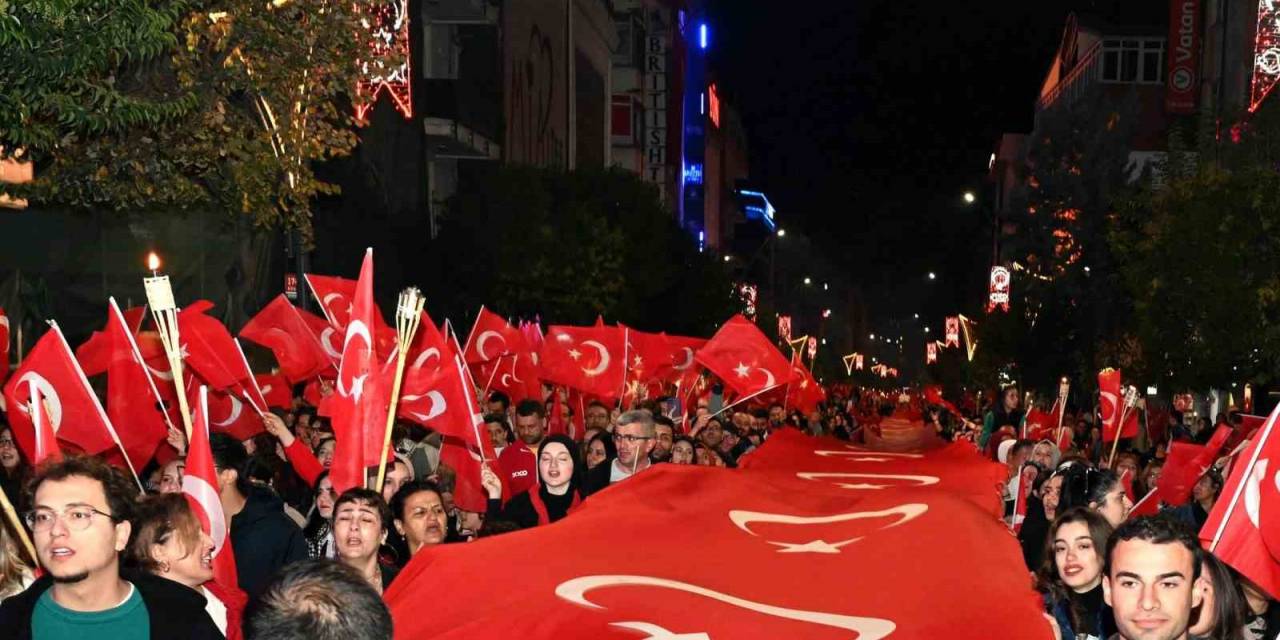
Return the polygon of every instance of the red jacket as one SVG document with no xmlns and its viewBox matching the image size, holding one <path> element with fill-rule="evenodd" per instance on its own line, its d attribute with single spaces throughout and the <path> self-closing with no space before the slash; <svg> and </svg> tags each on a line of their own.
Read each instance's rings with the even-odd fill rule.
<svg viewBox="0 0 1280 640">
<path fill-rule="evenodd" d="M 297 474 L 314 490 L 318 476 L 326 470 L 312 452 L 300 439 L 296 439 L 288 447 L 284 448 L 285 455 Z"/>
<path fill-rule="evenodd" d="M 527 448 L 523 442 L 517 442 L 506 447 L 499 456 L 498 460 L 501 471 L 507 479 L 510 491 L 509 496 L 513 496 L 529 490 L 537 485 L 537 458 L 535 453 Z"/>
</svg>

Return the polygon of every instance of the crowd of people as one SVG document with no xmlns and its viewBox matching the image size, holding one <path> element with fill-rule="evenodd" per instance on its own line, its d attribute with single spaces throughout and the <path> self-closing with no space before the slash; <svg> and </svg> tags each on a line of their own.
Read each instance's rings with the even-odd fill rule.
<svg viewBox="0 0 1280 640">
<path fill-rule="evenodd" d="M 1134 502 L 1157 485 L 1169 440 L 1204 438 L 1201 428 L 1168 431 L 1165 440 L 1129 440 L 1108 457 L 1091 410 L 1063 417 L 1074 433 L 1069 443 L 1023 440 L 1025 416 L 1018 388 L 1003 389 L 987 406 L 977 395 L 943 408 L 913 394 L 895 395 L 846 387 L 829 388 L 829 400 L 808 415 L 778 405 L 725 407 L 714 391 L 691 401 L 686 418 L 676 396 L 642 402 L 627 410 L 596 401 L 582 407 L 580 438 L 549 431 L 550 400 L 513 402 L 500 392 L 486 397 L 484 424 L 498 459 L 481 463 L 478 500 L 460 500 L 459 492 L 475 489 L 442 459 L 442 435 L 414 423 L 397 423 L 382 491 L 356 487 L 337 495 L 327 474 L 335 446 L 332 427 L 298 396 L 292 409 L 264 415 L 264 433 L 244 441 L 213 432 L 210 442 L 238 585 L 213 580 L 218 542 L 206 534 L 184 491 L 184 440 L 171 439 L 180 456 L 146 469 L 144 496 L 130 477 L 98 458 L 75 456 L 34 468 L 26 462 L 7 427 L 0 431 L 0 487 L 23 515 L 40 567 L 28 563 L 16 532 L 0 526 L 0 637 L 67 638 L 87 633 L 116 638 L 389 638 L 391 621 L 380 599 L 409 560 L 422 549 L 556 523 L 593 494 L 662 463 L 732 468 L 780 428 L 860 442 L 886 415 L 908 413 L 942 440 L 972 441 L 978 452 L 1007 465 L 1006 514 L 1021 543 L 1030 578 L 1059 639 L 1154 638 L 1274 639 L 1280 632 L 1280 610 L 1263 591 L 1201 548 L 1195 536 L 1224 486 L 1220 470 L 1210 469 L 1199 479 L 1187 504 L 1166 508 L 1158 517 L 1129 517 Z M 1033 486 L 1021 508 L 1016 496 L 1023 481 Z"/>
</svg>

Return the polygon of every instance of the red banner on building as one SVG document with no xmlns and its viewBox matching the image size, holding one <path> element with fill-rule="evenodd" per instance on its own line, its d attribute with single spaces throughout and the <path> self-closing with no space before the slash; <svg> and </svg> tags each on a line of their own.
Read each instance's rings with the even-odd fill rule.
<svg viewBox="0 0 1280 640">
<path fill-rule="evenodd" d="M 1171 113 L 1189 114 L 1195 111 L 1199 86 L 1201 8 L 1199 0 L 1170 0 L 1170 27 L 1167 50 L 1168 66 L 1166 97 L 1166 110 Z"/>
</svg>

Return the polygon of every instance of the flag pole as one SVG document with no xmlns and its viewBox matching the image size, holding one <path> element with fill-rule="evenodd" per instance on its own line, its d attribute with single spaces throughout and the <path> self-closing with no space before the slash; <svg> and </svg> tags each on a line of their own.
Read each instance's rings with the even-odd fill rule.
<svg viewBox="0 0 1280 640">
<path fill-rule="evenodd" d="M 130 327 L 124 322 L 124 318 L 114 298 L 109 296 L 109 307 L 124 327 L 132 354 L 139 366 L 144 369 L 143 373 L 153 397 L 159 406 L 164 407 L 163 401 L 141 355 L 135 339 L 131 332 Z M 172 429 L 174 427 L 167 410 L 162 410 L 161 414 L 167 426 Z"/>
<path fill-rule="evenodd" d="M 775 384 L 775 385 L 764 388 L 741 398 L 730 404 L 723 407 L 718 411 L 708 417 L 713 418 L 733 407 L 743 403 L 762 394 L 782 386 L 782 384 Z"/>
<path fill-rule="evenodd" d="M 183 367 L 176 305 L 168 276 L 155 276 L 143 279 L 149 305 L 152 310 L 154 320 L 169 362 L 177 393 L 180 411 L 188 442 L 190 442 L 192 431 L 191 414 L 184 387 Z"/>
<path fill-rule="evenodd" d="M 0 503 L 9 521 L 12 528 L 16 533 L 16 536 L 20 539 L 25 550 L 33 562 L 33 567 L 40 567 L 39 559 L 32 542 L 15 509 L 5 493 L 6 492 L 0 491 Z"/>
<path fill-rule="evenodd" d="M 398 355 L 384 434 L 376 483 L 376 490 L 381 492 L 385 479 L 385 474 L 392 434 L 407 356 L 420 322 L 425 300 L 417 287 L 409 287 L 400 294 L 396 312 Z"/>
</svg>

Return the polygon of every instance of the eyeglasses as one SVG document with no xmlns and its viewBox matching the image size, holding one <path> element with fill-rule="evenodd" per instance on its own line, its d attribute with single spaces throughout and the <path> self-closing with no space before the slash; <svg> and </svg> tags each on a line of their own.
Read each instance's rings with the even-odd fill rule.
<svg viewBox="0 0 1280 640">
<path fill-rule="evenodd" d="M 6 438 L 4 439 L 0 439 L 0 448 L 12 448 L 16 446 L 15 441 L 11 438 Z"/>
<path fill-rule="evenodd" d="M 654 436 L 638 436 L 626 434 L 620 434 L 616 433 L 612 435 L 615 442 L 625 442 L 629 444 L 633 444 L 654 439 Z"/>
<path fill-rule="evenodd" d="M 116 523 L 119 519 L 112 515 L 88 506 L 75 506 L 66 509 L 59 513 L 51 509 L 38 509 L 28 512 L 24 519 L 33 532 L 46 532 L 52 528 L 55 521 L 61 516 L 67 527 L 73 531 L 83 531 L 89 528 L 95 515 L 102 516 Z"/>
</svg>

